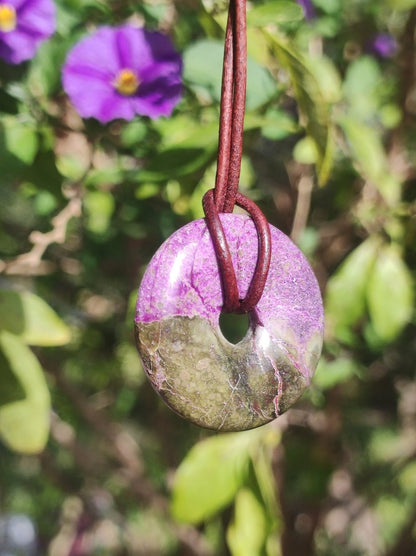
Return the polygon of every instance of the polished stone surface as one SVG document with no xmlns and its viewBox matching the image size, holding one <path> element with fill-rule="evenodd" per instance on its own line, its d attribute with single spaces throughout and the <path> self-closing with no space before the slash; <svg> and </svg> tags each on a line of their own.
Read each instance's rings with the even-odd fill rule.
<svg viewBox="0 0 416 556">
<path fill-rule="evenodd" d="M 272 261 L 263 296 L 250 316 L 249 330 L 243 340 L 234 345 L 224 338 L 219 325 L 222 302 L 221 284 L 211 239 L 204 220 L 197 220 L 175 232 L 159 249 L 150 263 L 140 286 L 136 314 L 136 340 L 145 370 L 154 388 L 171 408 L 184 417 L 203 427 L 219 430 L 244 430 L 265 424 L 288 409 L 299 397 L 308 385 L 317 364 L 322 346 L 323 326 L 322 300 L 316 279 L 304 255 L 282 232 L 271 226 L 272 248 Z M 221 218 L 231 251 L 241 299 L 246 294 L 257 260 L 257 234 L 252 220 L 248 216 L 222 213 Z"/>
</svg>

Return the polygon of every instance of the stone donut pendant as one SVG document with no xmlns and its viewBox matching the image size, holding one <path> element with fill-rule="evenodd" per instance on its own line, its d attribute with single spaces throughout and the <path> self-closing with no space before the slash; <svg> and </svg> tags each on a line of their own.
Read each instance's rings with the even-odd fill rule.
<svg viewBox="0 0 416 556">
<path fill-rule="evenodd" d="M 322 299 L 316 278 L 304 255 L 285 234 L 271 226 L 272 254 L 270 269 L 262 297 L 249 316 L 249 328 L 244 338 L 237 344 L 230 343 L 222 334 L 219 322 L 223 301 L 221 283 L 214 248 L 205 221 L 201 219 L 192 222 L 177 231 L 163 243 L 150 262 L 139 289 L 135 323 L 136 341 L 146 374 L 156 391 L 175 412 L 199 426 L 220 431 L 239 431 L 258 427 L 276 418 L 294 403 L 308 386 L 321 352 L 323 337 L 323 312 Z M 245 215 L 225 213 L 220 216 L 231 253 L 241 299 L 246 295 L 256 264 L 258 247 L 257 233 L 251 218 Z"/>
</svg>

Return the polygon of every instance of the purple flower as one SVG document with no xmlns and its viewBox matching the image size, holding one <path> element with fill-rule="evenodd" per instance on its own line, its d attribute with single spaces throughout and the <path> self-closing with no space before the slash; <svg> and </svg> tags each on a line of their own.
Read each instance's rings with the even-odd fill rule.
<svg viewBox="0 0 416 556">
<path fill-rule="evenodd" d="M 78 112 L 84 117 L 93 117 L 104 123 L 117 118 L 131 120 L 137 114 L 156 118 L 162 115 L 169 116 L 181 97 L 182 87 L 181 81 L 182 63 L 180 55 L 176 52 L 169 38 L 161 33 L 149 31 L 128 25 L 124 25 L 116 28 L 101 27 L 91 36 L 84 39 L 74 46 L 69 53 L 63 69 L 63 86 Z"/>
<path fill-rule="evenodd" d="M 304 13 L 306 19 L 313 19 L 315 16 L 315 9 L 311 1 L 312 0 L 296 0 L 298 4 L 302 6 Z"/>
<path fill-rule="evenodd" d="M 370 46 L 370 50 L 376 54 L 383 58 L 387 58 L 392 57 L 396 53 L 397 49 L 397 43 L 395 39 L 390 35 L 386 33 L 379 33 L 373 40 Z"/>
<path fill-rule="evenodd" d="M 53 34 L 55 30 L 55 7 L 52 0 L 5 0 L 7 1 L 0 0 L 0 58 L 11 64 L 18 64 L 33 57 L 39 45 Z"/>
</svg>

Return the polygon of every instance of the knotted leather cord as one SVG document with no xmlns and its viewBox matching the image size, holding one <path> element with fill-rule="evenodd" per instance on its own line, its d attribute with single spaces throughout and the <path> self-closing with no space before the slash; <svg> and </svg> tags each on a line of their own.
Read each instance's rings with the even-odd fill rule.
<svg viewBox="0 0 416 556">
<path fill-rule="evenodd" d="M 247 72 L 246 0 L 230 0 L 225 41 L 220 115 L 219 142 L 215 188 L 208 191 L 203 197 L 203 206 L 207 224 L 214 246 L 221 277 L 223 292 L 223 312 L 247 313 L 252 311 L 262 296 L 270 264 L 271 254 L 271 241 L 269 225 L 264 215 L 254 202 L 238 192 L 242 154 Z M 245 298 L 241 300 L 239 295 L 236 277 L 228 244 L 219 215 L 220 212 L 232 212 L 235 205 L 245 209 L 251 217 L 256 227 L 258 238 L 258 255 L 254 274 Z"/>
</svg>

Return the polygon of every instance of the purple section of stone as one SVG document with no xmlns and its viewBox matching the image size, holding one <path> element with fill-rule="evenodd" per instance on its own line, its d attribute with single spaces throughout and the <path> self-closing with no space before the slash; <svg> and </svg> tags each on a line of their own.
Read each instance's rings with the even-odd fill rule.
<svg viewBox="0 0 416 556">
<path fill-rule="evenodd" d="M 161 33 L 149 31 L 129 25 L 114 28 L 102 26 L 93 34 L 77 43 L 69 53 L 63 71 L 63 87 L 77 110 L 84 117 L 93 117 L 104 123 L 119 118 L 131 121 L 137 114 L 155 119 L 161 116 L 169 116 L 181 98 L 182 90 L 181 76 L 182 72 L 182 58 L 175 50 L 169 38 Z M 138 79 L 137 91 L 129 95 L 124 95 L 117 90 L 115 83 L 120 72 L 127 69 L 132 71 Z"/>
<path fill-rule="evenodd" d="M 10 64 L 18 64 L 33 57 L 41 43 L 47 39 L 55 32 L 56 26 L 55 6 L 52 0 L 6 0 L 5 4 L 14 8 L 16 15 L 16 25 L 15 29 L 8 31 L 0 31 L 0 57 L 6 62 Z"/>
<path fill-rule="evenodd" d="M 212 327 L 218 328 L 223 299 L 219 272 L 211 238 L 203 220 L 197 220 L 185 226 L 173 234 L 160 248 L 151 261 L 140 285 L 135 322 L 147 323 L 176 316 L 190 317 L 200 317 L 209 321 Z M 272 257 L 270 269 L 264 292 L 256 308 L 257 320 L 268 330 L 279 330 L 281 343 L 302 351 L 301 359 L 305 359 L 309 342 L 323 334 L 323 310 L 320 290 L 312 269 L 302 253 L 287 236 L 270 225 L 272 241 Z M 256 229 L 249 216 L 234 214 L 220 214 L 232 256 L 241 299 L 246 295 L 256 264 L 258 245 Z M 305 375 L 308 365 L 302 360 L 299 365 Z"/>
<path fill-rule="evenodd" d="M 161 246 L 152 259 L 147 269 L 140 288 L 136 316 L 136 322 L 150 322 L 172 316 L 207 316 L 198 291 L 194 286 L 192 282 L 193 267 L 196 253 L 203 235 L 208 232 L 203 220 L 199 220 L 191 223 L 177 231 Z"/>
</svg>

